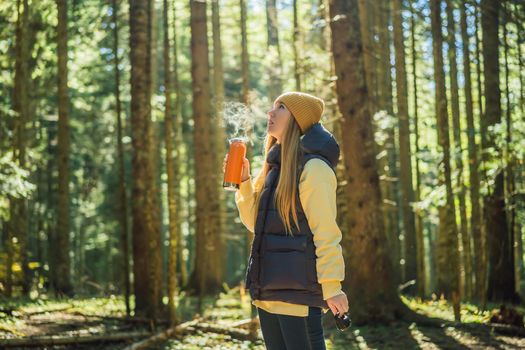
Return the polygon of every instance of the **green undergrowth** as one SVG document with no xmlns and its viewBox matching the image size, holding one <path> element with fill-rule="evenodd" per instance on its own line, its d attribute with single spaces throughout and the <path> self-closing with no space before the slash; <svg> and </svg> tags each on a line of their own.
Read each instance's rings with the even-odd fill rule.
<svg viewBox="0 0 525 350">
<path fill-rule="evenodd" d="M 489 332 L 483 327 L 466 331 L 459 327 L 450 326 L 430 328 L 407 322 L 398 322 L 388 325 L 379 325 L 353 326 L 342 333 L 335 328 L 330 311 L 322 317 L 327 349 L 347 350 L 358 349 L 433 349 L 440 348 L 461 349 L 498 348 L 513 349 L 525 346 L 525 340 L 514 337 L 507 337 Z M 75 322 L 75 329 L 80 332 L 83 325 L 83 318 L 69 319 L 74 314 L 120 317 L 125 317 L 124 297 L 119 296 L 57 299 L 52 298 L 0 300 L 0 338 L 23 337 L 33 335 L 52 335 L 46 332 L 54 331 L 56 336 L 71 335 L 73 326 L 67 322 Z M 249 296 L 240 297 L 239 287 L 231 288 L 225 286 L 224 291 L 216 298 L 209 295 L 203 299 L 202 313 L 198 308 L 198 301 L 196 297 L 180 294 L 177 304 L 179 315 L 184 322 L 199 314 L 208 322 L 227 326 L 239 321 L 249 319 L 253 313 Z M 266 349 L 259 329 L 259 339 L 255 342 L 238 340 L 226 335 L 198 331 L 180 338 L 174 338 L 154 348 L 159 350 L 244 349 Z M 402 296 L 403 302 L 419 314 L 448 321 L 454 321 L 453 307 L 448 301 L 441 299 L 422 300 L 418 298 Z M 461 303 L 461 318 L 464 323 L 487 323 L 491 310 L 499 308 L 497 304 L 488 304 L 486 310 L 480 310 L 475 304 Z M 98 329 L 102 332 L 109 330 L 109 325 L 117 329 L 119 325 L 124 325 L 124 321 L 97 319 L 95 320 L 105 327 L 93 325 L 93 318 L 84 324 L 86 328 Z M 46 316 L 64 325 L 63 329 L 57 327 L 38 331 L 35 320 Z M 105 350 L 121 349 L 123 344 L 114 343 L 96 347 Z M 519 312 L 524 313 L 523 307 L 515 307 Z M 31 334 L 35 329 L 37 333 Z M 85 347 L 72 347 L 80 349 Z M 131 302 L 133 308 L 133 298 Z"/>
</svg>

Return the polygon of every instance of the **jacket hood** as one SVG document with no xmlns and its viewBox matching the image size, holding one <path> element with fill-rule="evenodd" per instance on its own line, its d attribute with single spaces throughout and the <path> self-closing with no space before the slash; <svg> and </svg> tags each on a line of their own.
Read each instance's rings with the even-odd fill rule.
<svg viewBox="0 0 525 350">
<path fill-rule="evenodd" d="M 308 129 L 301 139 L 301 144 L 305 154 L 318 154 L 328 159 L 334 168 L 337 166 L 340 154 L 340 148 L 334 136 L 320 123 L 316 123 Z"/>
<path fill-rule="evenodd" d="M 300 143 L 304 153 L 307 154 L 317 154 L 322 156 L 328 160 L 334 168 L 337 166 L 340 154 L 340 148 L 334 136 L 319 122 L 312 125 L 301 138 Z M 270 163 L 276 163 L 280 164 L 281 144 L 275 143 L 269 151 L 267 157 L 267 161 Z"/>
</svg>

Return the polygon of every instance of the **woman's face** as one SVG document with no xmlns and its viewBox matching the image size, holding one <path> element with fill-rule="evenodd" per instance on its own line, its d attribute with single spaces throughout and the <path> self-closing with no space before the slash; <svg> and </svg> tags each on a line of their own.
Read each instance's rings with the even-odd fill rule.
<svg viewBox="0 0 525 350">
<path fill-rule="evenodd" d="M 291 117 L 291 112 L 287 108 L 282 102 L 277 101 L 274 104 L 272 109 L 267 112 L 268 118 L 267 131 L 270 135 L 274 137 L 280 142 L 286 128 Z"/>
</svg>

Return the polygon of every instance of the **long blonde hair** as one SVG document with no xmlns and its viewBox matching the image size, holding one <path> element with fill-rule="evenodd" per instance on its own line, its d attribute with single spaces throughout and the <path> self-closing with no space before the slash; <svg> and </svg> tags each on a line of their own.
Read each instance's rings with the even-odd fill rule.
<svg viewBox="0 0 525 350">
<path fill-rule="evenodd" d="M 298 188 L 297 183 L 299 161 L 302 155 L 302 150 L 300 146 L 300 141 L 301 131 L 292 114 L 281 141 L 281 162 L 279 178 L 274 199 L 274 203 L 285 226 L 286 232 L 293 236 L 290 214 L 297 228 L 299 229 L 298 219 L 296 210 L 297 206 L 296 200 Z M 269 151 L 273 145 L 277 143 L 277 139 L 267 133 L 265 137 L 264 156 L 264 161 L 262 169 L 255 179 L 255 196 L 254 207 L 255 219 L 258 214 L 258 209 L 260 202 L 260 195 L 264 185 L 266 177 L 269 171 L 269 165 L 266 160 Z"/>
</svg>

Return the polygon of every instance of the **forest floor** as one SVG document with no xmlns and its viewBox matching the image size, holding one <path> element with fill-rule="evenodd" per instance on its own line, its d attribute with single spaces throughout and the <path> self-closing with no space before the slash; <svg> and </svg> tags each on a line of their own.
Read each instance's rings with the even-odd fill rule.
<svg viewBox="0 0 525 350">
<path fill-rule="evenodd" d="M 99 335 L 130 334 L 123 341 L 100 341 L 96 343 L 32 347 L 42 349 L 89 349 L 112 350 L 121 349 L 143 338 L 132 338 L 134 332 L 148 332 L 147 324 L 139 322 L 130 322 L 125 319 L 125 308 L 122 298 L 113 296 L 108 298 L 63 299 L 59 300 L 40 298 L 32 301 L 0 302 L 0 348 L 3 349 L 2 340 L 9 339 L 26 339 L 30 337 L 87 337 Z M 426 349 L 525 349 L 525 337 L 503 335 L 486 326 L 490 311 L 481 311 L 474 305 L 462 304 L 461 308 L 462 322 L 474 325 L 467 328 L 454 326 L 451 322 L 448 326 L 434 327 L 400 322 L 387 326 L 353 326 L 343 332 L 336 329 L 330 312 L 323 317 L 327 349 Z M 152 348 L 157 350 L 246 349 L 265 350 L 260 328 L 257 341 L 235 339 L 228 335 L 201 331 L 197 329 L 189 334 L 177 336 Z M 250 317 L 250 303 L 249 298 L 242 302 L 237 287 L 221 294 L 218 300 L 207 299 L 202 317 L 207 323 L 226 326 Z M 411 308 L 419 313 L 453 322 L 453 313 L 452 306 L 444 300 L 428 300 L 424 301 L 402 297 L 403 301 Z M 190 320 L 196 311 L 194 298 L 183 297 L 179 309 L 183 320 Z M 494 309 L 499 306 L 488 304 L 488 310 Z M 26 349 L 26 347 L 12 347 L 9 349 Z M 525 310 L 518 308 L 522 315 Z"/>
</svg>

